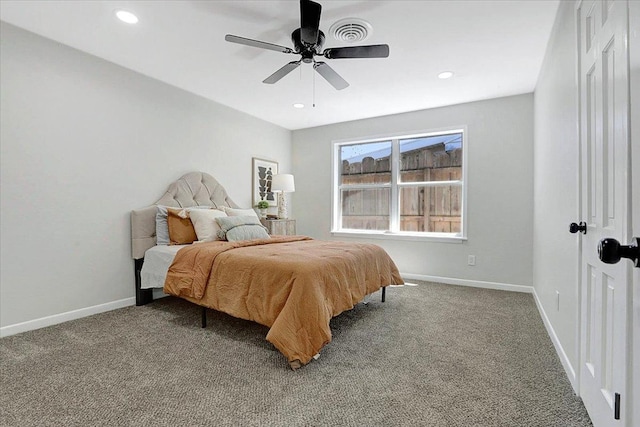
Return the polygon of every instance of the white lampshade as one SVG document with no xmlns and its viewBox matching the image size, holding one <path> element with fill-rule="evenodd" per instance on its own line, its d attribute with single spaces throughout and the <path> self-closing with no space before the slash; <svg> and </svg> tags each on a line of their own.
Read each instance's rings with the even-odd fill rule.
<svg viewBox="0 0 640 427">
<path fill-rule="evenodd" d="M 277 174 L 273 175 L 271 185 L 271 191 L 276 192 L 295 192 L 294 178 L 292 174 Z"/>
</svg>

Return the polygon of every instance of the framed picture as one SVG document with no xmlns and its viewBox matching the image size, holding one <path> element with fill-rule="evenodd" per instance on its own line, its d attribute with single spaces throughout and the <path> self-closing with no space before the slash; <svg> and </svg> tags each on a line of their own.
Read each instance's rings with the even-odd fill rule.
<svg viewBox="0 0 640 427">
<path fill-rule="evenodd" d="M 260 201 L 266 200 L 269 204 L 269 206 L 277 206 L 277 197 L 271 190 L 272 176 L 278 173 L 278 163 L 273 161 L 256 158 L 252 158 L 252 186 L 253 207 Z"/>
</svg>

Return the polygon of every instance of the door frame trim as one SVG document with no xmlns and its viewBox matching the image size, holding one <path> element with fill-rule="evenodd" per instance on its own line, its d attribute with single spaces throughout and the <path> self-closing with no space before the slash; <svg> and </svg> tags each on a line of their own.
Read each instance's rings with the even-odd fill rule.
<svg viewBox="0 0 640 427">
<path fill-rule="evenodd" d="M 574 9 L 575 31 L 576 66 L 574 72 L 577 94 L 577 100 L 576 111 L 577 115 L 576 130 L 578 150 L 578 154 L 577 181 L 577 218 L 581 220 L 583 214 L 582 209 L 582 128 L 582 109 L 581 78 L 580 74 L 581 54 L 581 46 L 580 41 L 581 37 L 580 10 L 584 0 L 576 0 Z M 580 382 L 582 362 L 581 340 L 582 298 L 582 260 L 583 256 L 582 251 L 582 234 L 576 239 L 577 253 L 575 268 L 577 272 L 576 277 L 576 292 L 577 300 L 575 338 L 575 346 L 574 350 L 576 355 L 577 365 L 574 369 L 575 379 L 572 385 L 577 396 L 580 396 Z"/>
</svg>

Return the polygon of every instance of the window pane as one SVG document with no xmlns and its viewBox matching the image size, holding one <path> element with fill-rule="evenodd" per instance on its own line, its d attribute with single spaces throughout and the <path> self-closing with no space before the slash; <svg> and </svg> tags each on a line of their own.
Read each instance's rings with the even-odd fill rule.
<svg viewBox="0 0 640 427">
<path fill-rule="evenodd" d="M 429 186 L 427 187 L 406 187 L 400 189 L 400 231 L 415 232 L 432 232 L 459 233 L 461 229 L 461 218 L 462 186 Z"/>
<path fill-rule="evenodd" d="M 373 189 L 345 190 L 341 191 L 342 221 L 342 229 L 377 230 L 389 230 L 389 222 L 390 188 L 375 188 Z"/>
<path fill-rule="evenodd" d="M 400 182 L 424 182 L 458 180 L 462 180 L 462 132 L 453 134 L 441 135 L 400 140 L 400 159 L 401 163 Z"/>
<path fill-rule="evenodd" d="M 355 184 L 388 183 L 391 181 L 391 166 L 390 162 L 391 150 L 391 141 L 345 145 L 340 146 L 340 163 L 342 166 L 340 177 L 340 184 Z"/>
</svg>

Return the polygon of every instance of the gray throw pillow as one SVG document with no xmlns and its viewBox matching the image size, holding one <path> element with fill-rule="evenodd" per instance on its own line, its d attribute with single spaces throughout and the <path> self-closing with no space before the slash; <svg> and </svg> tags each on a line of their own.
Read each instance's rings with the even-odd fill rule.
<svg viewBox="0 0 640 427">
<path fill-rule="evenodd" d="M 229 217 L 224 217 L 214 218 L 221 228 L 218 232 L 218 237 L 225 240 L 231 241 L 235 241 L 270 238 L 265 227 L 261 225 L 260 221 L 257 217 L 251 216 L 231 216 Z"/>
</svg>

